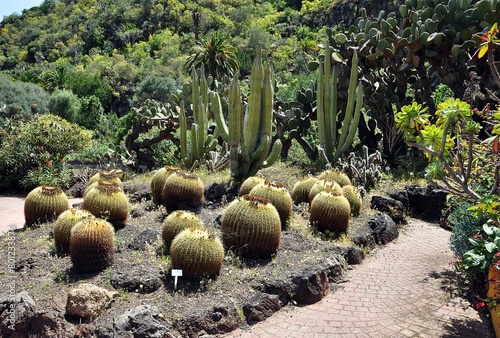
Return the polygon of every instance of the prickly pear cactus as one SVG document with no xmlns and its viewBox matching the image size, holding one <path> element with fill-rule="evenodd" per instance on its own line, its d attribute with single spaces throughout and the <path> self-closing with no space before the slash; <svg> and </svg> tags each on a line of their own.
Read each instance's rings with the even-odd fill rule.
<svg viewBox="0 0 500 338">
<path fill-rule="evenodd" d="M 162 227 L 162 238 L 166 247 L 170 248 L 171 243 L 174 238 L 178 234 L 183 230 L 190 228 L 203 228 L 204 224 L 198 216 L 192 212 L 184 210 L 177 210 L 168 215 L 163 222 Z"/>
<path fill-rule="evenodd" d="M 105 219 L 111 223 L 116 228 L 120 228 L 125 226 L 128 219 L 129 211 L 129 202 L 128 198 L 119 187 L 115 185 L 115 183 L 108 182 L 104 180 L 100 180 L 98 186 L 94 189 L 90 190 L 84 198 L 82 208 L 91 212 L 94 216 Z"/>
<path fill-rule="evenodd" d="M 172 166 L 165 166 L 156 171 L 151 180 L 152 201 L 156 204 L 162 204 L 162 193 L 165 182 L 168 177 L 169 176 L 176 171 L 182 170 L 180 167 Z"/>
<path fill-rule="evenodd" d="M 320 180 L 317 178 L 312 176 L 308 176 L 295 183 L 292 189 L 291 197 L 294 202 L 294 204 L 298 205 L 304 202 L 309 203 L 309 195 L 310 191 L 314 184 L 315 184 Z"/>
<path fill-rule="evenodd" d="M 347 231 L 350 217 L 350 205 L 347 199 L 341 195 L 335 195 L 331 193 L 323 191 L 316 195 L 312 201 L 310 209 L 310 216 L 309 220 L 312 227 L 321 232 L 328 230 L 338 235 Z"/>
<path fill-rule="evenodd" d="M 44 222 L 48 220 L 57 218 L 61 213 L 69 208 L 69 202 L 67 197 L 59 187 L 43 185 L 32 190 L 26 197 L 24 205 L 24 212 L 26 225 L 30 226 L 38 222 Z"/>
<path fill-rule="evenodd" d="M 324 191 L 329 192 L 336 195 L 343 195 L 343 192 L 341 187 L 338 183 L 331 179 L 326 178 L 319 180 L 313 185 L 309 191 L 308 199 L 309 203 L 311 203 L 315 196 L 319 193 Z"/>
<path fill-rule="evenodd" d="M 62 253 L 69 253 L 70 237 L 71 231 L 74 226 L 79 222 L 85 219 L 95 217 L 89 211 L 81 209 L 70 208 L 60 214 L 56 221 L 54 225 L 53 233 L 54 237 L 54 241 L 57 252 Z"/>
<path fill-rule="evenodd" d="M 256 176 L 251 176 L 244 180 L 240 187 L 239 192 L 239 196 L 242 196 L 250 193 L 251 190 L 257 185 L 266 181 L 264 178 Z"/>
<path fill-rule="evenodd" d="M 113 264 L 115 248 L 115 238 L 113 226 L 107 221 L 97 218 L 86 218 L 75 225 L 71 231 L 70 238 L 70 256 L 74 269 L 80 273 L 88 273 L 100 271 Z"/>
<path fill-rule="evenodd" d="M 182 269 L 184 278 L 195 280 L 199 280 L 205 277 L 213 277 L 219 274 L 221 269 L 224 257 L 224 248 L 219 238 L 216 237 L 206 229 L 202 228 L 188 228 L 179 233 L 172 242 L 170 253 L 173 269 Z"/>
<path fill-rule="evenodd" d="M 249 194 L 255 196 L 267 199 L 275 206 L 280 216 L 282 230 L 286 228 L 292 213 L 293 202 L 290 194 L 286 188 L 281 184 L 277 182 L 267 180 L 263 183 L 259 184 L 252 189 Z"/>
<path fill-rule="evenodd" d="M 279 214 L 276 208 L 266 199 L 260 197 L 247 195 L 238 198 L 229 204 L 225 210 L 222 219 L 222 236 L 224 245 L 227 249 L 231 249 L 241 253 L 244 256 L 256 258 L 267 258 L 276 253 L 278 249 L 281 239 L 281 222 Z"/>
<path fill-rule="evenodd" d="M 346 185 L 352 185 L 351 181 L 347 175 L 341 171 L 337 170 L 325 170 L 317 177 L 321 180 L 322 179 L 330 179 L 336 182 L 342 187 Z"/>
<path fill-rule="evenodd" d="M 358 216 L 360 212 L 362 205 L 362 197 L 359 190 L 355 187 L 351 185 L 347 185 L 343 187 L 342 186 L 343 193 L 346 198 L 349 202 L 351 210 L 351 214 L 354 216 Z"/>
<path fill-rule="evenodd" d="M 204 201 L 204 185 L 200 178 L 197 175 L 181 171 L 175 172 L 167 178 L 163 187 L 162 194 L 163 205 L 170 211 L 189 208 L 200 208 Z"/>
</svg>

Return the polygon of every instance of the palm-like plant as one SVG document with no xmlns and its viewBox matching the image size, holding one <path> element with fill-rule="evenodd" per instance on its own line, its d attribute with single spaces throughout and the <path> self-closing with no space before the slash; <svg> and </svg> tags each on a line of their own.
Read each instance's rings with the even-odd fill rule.
<svg viewBox="0 0 500 338">
<path fill-rule="evenodd" d="M 189 71 L 193 68 L 198 68 L 203 65 L 207 74 L 211 76 L 215 79 L 219 79 L 225 75 L 232 77 L 234 73 L 238 71 L 240 66 L 236 53 L 236 48 L 230 44 L 230 38 L 223 33 L 218 32 L 214 32 L 210 38 L 201 38 L 195 47 L 195 53 L 188 57 L 185 64 L 185 68 Z"/>
</svg>

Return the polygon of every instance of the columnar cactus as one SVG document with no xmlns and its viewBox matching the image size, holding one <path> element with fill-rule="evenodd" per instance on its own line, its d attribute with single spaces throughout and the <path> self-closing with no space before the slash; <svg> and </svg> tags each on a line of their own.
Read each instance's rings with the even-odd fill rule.
<svg viewBox="0 0 500 338">
<path fill-rule="evenodd" d="M 115 248 L 115 241 L 114 228 L 110 223 L 98 218 L 86 218 L 75 225 L 71 231 L 70 240 L 70 255 L 73 266 L 77 272 L 84 273 L 98 272 L 113 264 Z"/>
<path fill-rule="evenodd" d="M 240 187 L 239 192 L 239 196 L 242 196 L 250 193 L 251 190 L 257 185 L 266 181 L 266 179 L 258 176 L 251 176 L 244 180 Z"/>
<path fill-rule="evenodd" d="M 113 183 L 104 180 L 100 180 L 98 186 L 87 193 L 83 200 L 82 208 L 91 212 L 94 216 L 105 219 L 111 223 L 116 228 L 124 227 L 128 219 L 129 211 L 129 202 L 128 197 L 124 194 L 122 190 Z"/>
<path fill-rule="evenodd" d="M 337 195 L 324 191 L 315 196 L 311 203 L 310 214 L 309 220 L 312 227 L 321 232 L 328 230 L 338 235 L 347 231 L 350 217 L 350 205 L 347 199 L 342 195 Z"/>
<path fill-rule="evenodd" d="M 229 91 L 228 124 L 225 122 L 219 95 L 214 92 L 210 92 L 210 99 L 214 116 L 220 135 L 230 147 L 230 167 L 231 175 L 235 180 L 240 181 L 255 175 L 261 168 L 271 166 L 278 158 L 282 145 L 280 139 L 274 143 L 270 152 L 272 137 L 273 105 L 274 91 L 274 75 L 269 63 L 262 64 L 261 52 L 259 52 L 254 61 L 251 74 L 250 91 L 247 109 L 243 109 L 241 98 L 240 84 L 236 73 L 233 79 Z"/>
<path fill-rule="evenodd" d="M 69 208 L 69 202 L 67 197 L 59 187 L 43 185 L 32 190 L 27 196 L 24 203 L 24 212 L 26 225 L 30 226 L 38 222 L 43 222 L 48 220 L 57 218 L 61 213 Z"/>
<path fill-rule="evenodd" d="M 225 210 L 222 219 L 222 235 L 224 246 L 228 249 L 236 250 L 244 256 L 259 258 L 267 258 L 276 253 L 278 249 L 281 239 L 281 222 L 279 214 L 276 208 L 271 204 L 269 200 L 255 196 L 247 195 L 238 198 L 229 204 Z"/>
<path fill-rule="evenodd" d="M 176 171 L 182 170 L 180 167 L 172 166 L 165 166 L 156 171 L 151 180 L 152 201 L 156 204 L 163 204 L 162 197 L 163 188 L 166 180 L 170 175 Z"/>
<path fill-rule="evenodd" d="M 188 228 L 179 233 L 172 242 L 170 253 L 173 269 L 182 269 L 184 278 L 195 280 L 199 280 L 205 277 L 213 277 L 219 274 L 221 269 L 224 257 L 224 248 L 219 238 L 216 237 L 206 229 L 202 228 Z"/>
<path fill-rule="evenodd" d="M 190 228 L 203 228 L 204 224 L 198 216 L 192 212 L 184 210 L 177 210 L 168 215 L 163 222 L 162 227 L 162 238 L 166 247 L 170 248 L 171 243 L 174 238 L 178 234 L 183 230 Z"/>
<path fill-rule="evenodd" d="M 54 225 L 53 233 L 55 246 L 57 252 L 62 253 L 69 253 L 70 240 L 70 236 L 72 228 L 79 222 L 85 219 L 95 217 L 89 211 L 81 209 L 70 208 L 60 214 L 56 221 Z"/>
<path fill-rule="evenodd" d="M 308 199 L 309 203 L 311 203 L 316 195 L 324 191 L 329 192 L 335 195 L 343 195 L 343 192 L 341 187 L 338 183 L 331 179 L 326 178 L 319 180 L 313 185 L 309 191 Z"/>
<path fill-rule="evenodd" d="M 294 184 L 291 195 L 292 199 L 296 205 L 305 202 L 309 203 L 309 195 L 310 191 L 314 184 L 316 184 L 319 180 L 318 178 L 311 176 L 302 179 Z"/>
<path fill-rule="evenodd" d="M 360 212 L 362 205 L 362 197 L 358 189 L 355 187 L 351 185 L 345 185 L 347 186 L 342 187 L 343 193 L 346 198 L 349 202 L 351 210 L 351 214 L 354 216 L 358 216 Z"/>
<path fill-rule="evenodd" d="M 180 171 L 176 171 L 167 178 L 163 187 L 162 195 L 163 205 L 170 211 L 188 208 L 193 208 L 195 209 L 201 207 L 204 201 L 204 185 L 200 178 L 195 174 Z"/>
<path fill-rule="evenodd" d="M 290 217 L 292 213 L 293 202 L 290 194 L 286 188 L 281 184 L 277 182 L 266 180 L 265 182 L 257 185 L 250 191 L 249 195 L 264 198 L 269 200 L 276 208 L 280 216 L 282 230 L 286 228 Z"/>
</svg>

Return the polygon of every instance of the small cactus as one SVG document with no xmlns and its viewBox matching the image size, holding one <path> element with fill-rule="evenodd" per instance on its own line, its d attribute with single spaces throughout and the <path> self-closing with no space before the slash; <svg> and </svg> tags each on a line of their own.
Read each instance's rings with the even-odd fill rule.
<svg viewBox="0 0 500 338">
<path fill-rule="evenodd" d="M 82 208 L 91 212 L 94 216 L 105 219 L 111 223 L 116 228 L 124 227 L 128 219 L 129 211 L 129 202 L 128 198 L 118 186 L 108 181 L 100 180 L 98 185 L 96 188 L 89 191 L 83 200 Z"/>
<path fill-rule="evenodd" d="M 318 179 L 322 180 L 323 179 L 330 179 L 336 182 L 342 187 L 346 185 L 352 185 L 351 181 L 347 175 L 341 171 L 337 170 L 326 170 L 321 173 L 318 177 Z"/>
<path fill-rule="evenodd" d="M 213 277 L 219 274 L 224 257 L 224 248 L 219 238 L 211 234 L 207 229 L 201 228 L 189 228 L 182 231 L 176 236 L 172 242 L 170 253 L 172 262 L 172 268 L 183 270 L 183 277 L 188 279 L 199 280 L 205 277 Z"/>
<path fill-rule="evenodd" d="M 67 197 L 59 187 L 43 185 L 32 190 L 27 196 L 24 203 L 24 212 L 26 225 L 30 226 L 38 222 L 43 222 L 48 220 L 57 218 L 61 213 L 69 208 L 69 202 Z"/>
<path fill-rule="evenodd" d="M 88 186 L 89 186 L 95 182 L 97 182 L 100 180 L 105 180 L 117 183 L 122 190 L 123 190 L 123 184 L 121 178 L 122 177 L 124 177 L 124 173 L 122 170 L 118 169 L 114 169 L 110 170 L 101 170 L 97 173 L 92 176 L 89 181 L 87 185 Z"/>
<path fill-rule="evenodd" d="M 309 203 L 309 195 L 310 191 L 314 184 L 316 184 L 319 180 L 318 178 L 311 176 L 302 179 L 294 184 L 291 195 L 293 201 L 295 205 L 299 205 L 301 203 L 305 202 Z"/>
<path fill-rule="evenodd" d="M 267 180 L 263 183 L 259 184 L 252 189 L 249 194 L 255 196 L 267 199 L 275 206 L 280 216 L 281 224 L 282 229 L 285 229 L 290 218 L 292 213 L 293 202 L 290 194 L 286 188 L 281 184 L 277 182 Z"/>
<path fill-rule="evenodd" d="M 162 227 L 162 238 L 164 242 L 166 247 L 169 248 L 173 239 L 178 234 L 183 230 L 190 228 L 202 228 L 204 227 L 203 223 L 196 214 L 192 212 L 184 210 L 177 210 L 168 215 L 163 222 Z"/>
<path fill-rule="evenodd" d="M 251 176 L 244 180 L 240 187 L 239 192 L 239 196 L 242 196 L 250 193 L 251 190 L 257 185 L 266 181 L 264 178 L 257 176 Z"/>
<path fill-rule="evenodd" d="M 329 192 L 330 192 L 335 195 L 343 195 L 343 192 L 341 187 L 338 183 L 331 179 L 326 178 L 320 180 L 313 185 L 310 190 L 309 193 L 308 197 L 309 203 L 311 203 L 315 196 L 319 193 L 324 191 Z"/>
<path fill-rule="evenodd" d="M 204 201 L 204 185 L 200 178 L 197 175 L 181 171 L 176 171 L 167 178 L 163 187 L 162 196 L 163 203 L 169 212 L 170 211 L 188 208 L 197 208 L 201 207 Z"/>
<path fill-rule="evenodd" d="M 113 264 L 115 247 L 114 243 L 115 239 L 113 226 L 107 221 L 97 218 L 86 218 L 75 225 L 71 231 L 70 238 L 70 256 L 74 269 L 80 273 L 88 273 L 100 271 Z"/>
<path fill-rule="evenodd" d="M 231 248 L 236 250 L 241 251 L 242 255 L 257 258 L 267 258 L 276 253 L 278 249 L 281 239 L 281 222 L 279 214 L 276 208 L 267 199 L 255 196 L 247 195 L 238 198 L 229 204 L 225 210 L 222 219 L 222 235 L 224 246 L 229 249 Z"/>
<path fill-rule="evenodd" d="M 342 195 L 335 195 L 329 192 L 323 191 L 315 196 L 311 203 L 309 220 L 312 227 L 321 232 L 328 230 L 338 235 L 347 231 L 351 212 L 348 200 Z"/>
<path fill-rule="evenodd" d="M 351 214 L 354 216 L 358 216 L 360 212 L 362 205 L 362 198 L 360 193 L 358 189 L 355 187 L 351 185 L 347 185 L 343 187 L 342 186 L 343 193 L 346 198 L 349 202 L 351 210 Z"/>
<path fill-rule="evenodd" d="M 89 211 L 81 209 L 70 208 L 60 214 L 56 221 L 54 225 L 53 233 L 55 246 L 57 252 L 62 253 L 69 253 L 70 240 L 70 236 L 72 228 L 79 222 L 87 218 L 92 218 L 94 217 Z"/>
<path fill-rule="evenodd" d="M 168 177 L 173 173 L 182 169 L 180 167 L 172 166 L 165 166 L 156 171 L 151 180 L 152 201 L 156 204 L 163 204 L 162 197 L 162 193 L 165 182 Z"/>
</svg>

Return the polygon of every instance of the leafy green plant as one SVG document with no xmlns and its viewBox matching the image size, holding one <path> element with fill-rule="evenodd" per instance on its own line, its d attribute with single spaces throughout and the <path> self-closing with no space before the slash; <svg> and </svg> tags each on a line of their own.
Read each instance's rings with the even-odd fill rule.
<svg viewBox="0 0 500 338">
<path fill-rule="evenodd" d="M 78 114 L 81 108 L 81 103 L 77 96 L 73 92 L 69 90 L 56 90 L 50 97 L 48 107 L 51 113 L 65 119 L 66 120 L 73 123 L 77 121 Z"/>
</svg>

